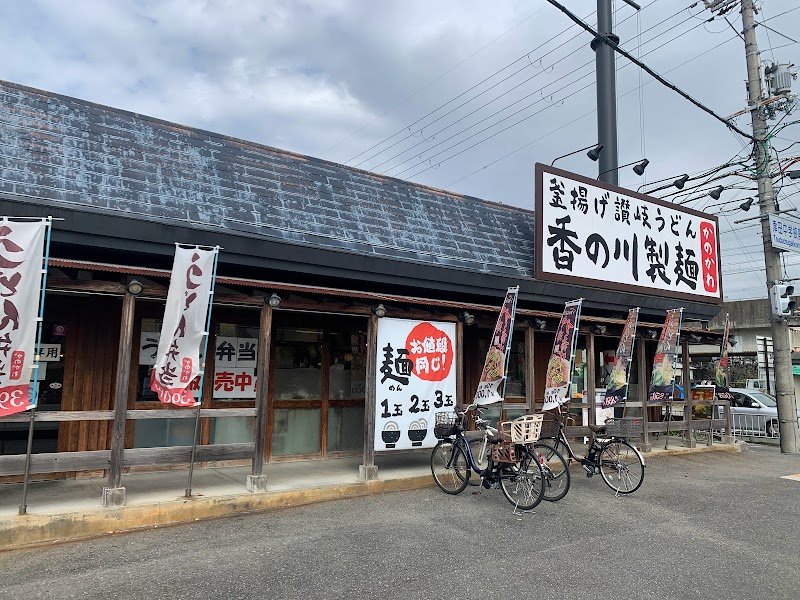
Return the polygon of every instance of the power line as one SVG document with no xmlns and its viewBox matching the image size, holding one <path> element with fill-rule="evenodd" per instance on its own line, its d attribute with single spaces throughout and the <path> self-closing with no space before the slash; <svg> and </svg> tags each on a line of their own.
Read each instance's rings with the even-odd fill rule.
<svg viewBox="0 0 800 600">
<path fill-rule="evenodd" d="M 724 118 L 673 84 L 669 82 L 660 75 L 645 64 L 634 57 L 607 36 L 600 34 L 582 21 L 562 5 L 555 0 L 546 0 L 551 4 L 560 10 L 577 24 L 595 37 L 600 39 L 617 52 L 644 70 L 661 83 L 674 91 L 699 108 L 741 135 L 756 142 L 754 137 L 733 125 Z"/>
<path fill-rule="evenodd" d="M 546 134 L 513 150 L 457 179 L 447 184 L 446 187 L 448 188 L 500 162 L 563 129 L 573 124 L 582 119 L 595 113 L 597 109 L 593 109 L 573 120 L 552 130 Z M 737 38 L 732 37 L 703 52 L 698 54 L 678 65 L 666 71 L 667 74 L 703 57 Z M 618 96 L 618 99 L 626 96 L 631 93 L 639 89 L 635 88 Z M 651 82 L 648 81 L 643 84 L 647 85 Z"/>
<path fill-rule="evenodd" d="M 546 7 L 543 5 L 536 11 L 473 53 L 425 85 L 405 97 L 405 98 L 382 113 L 363 126 L 355 130 L 326 149 L 325 152 L 328 152 L 357 133 L 368 127 L 403 104 L 411 98 L 448 74 L 484 50 L 543 10 Z"/>
<path fill-rule="evenodd" d="M 463 149 L 437 162 L 435 167 L 431 164 L 431 160 L 475 137 L 508 119 L 541 102 L 541 99 L 492 124 L 439 152 L 422 160 L 411 166 L 393 175 L 397 177 L 409 171 L 427 163 L 429 166 L 408 176 L 408 178 L 416 177 L 422 173 L 434 168 L 438 168 L 442 163 L 458 156 L 484 142 L 510 129 L 550 108 L 549 106 L 523 118 L 510 125 Z M 699 25 L 677 35 L 666 42 L 649 51 L 646 55 L 650 54 L 697 28 Z M 551 96 L 584 79 L 592 75 L 590 72 L 556 90 Z M 573 97 L 578 93 L 592 86 L 595 82 L 591 82 L 585 86 L 571 93 L 570 96 Z M 468 130 L 502 111 L 498 111 L 488 117 L 469 127 Z M 455 134 L 444 141 L 447 141 L 461 134 Z M 629 65 L 626 64 L 616 70 L 618 71 Z M 563 102 L 566 97 L 559 99 L 559 102 Z M 437 146 L 441 144 L 445 142 L 440 142 Z"/>
<path fill-rule="evenodd" d="M 426 149 L 425 152 L 429 151 L 453 139 L 508 109 L 509 108 L 538 93 L 542 94 L 543 98 L 527 105 L 522 109 L 495 123 L 495 125 L 541 102 L 544 98 L 544 94 L 543 90 L 557 82 L 557 81 L 552 81 L 522 97 L 513 102 L 443 140 Z M 535 75 L 492 100 L 486 103 L 441 129 L 432 134 L 431 140 L 457 123 L 466 119 L 496 100 L 517 88 L 524 83 L 533 79 Z M 380 163 L 372 168 L 375 170 L 387 163 L 407 153 L 421 145 L 428 142 L 429 140 L 417 143 L 396 154 Z M 694 27 L 675 37 L 647 53 L 649 54 L 658 49 L 691 31 L 697 27 Z M 388 173 L 392 170 L 414 159 L 411 157 L 385 169 L 384 173 Z M 659 26 L 685 10 L 684 9 L 663 20 L 654 26 L 646 30 L 645 32 L 649 31 Z M 584 64 L 572 70 L 572 74 L 594 64 L 594 60 L 590 60 Z M 644 44 L 647 44 L 670 32 L 669 29 L 645 41 Z M 573 55 L 577 51 L 573 51 L 552 64 L 554 65 L 559 63 Z M 416 164 L 420 165 L 428 161 L 431 157 L 424 159 L 419 155 L 420 161 Z M 589 72 L 577 80 L 588 77 L 593 73 Z M 678 25 L 681 25 L 691 19 L 688 18 Z M 576 36 L 570 39 L 575 39 Z"/>
</svg>

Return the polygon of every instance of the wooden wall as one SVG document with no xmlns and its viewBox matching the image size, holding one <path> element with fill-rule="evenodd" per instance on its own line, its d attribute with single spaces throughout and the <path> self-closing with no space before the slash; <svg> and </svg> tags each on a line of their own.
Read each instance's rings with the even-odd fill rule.
<svg viewBox="0 0 800 600">
<path fill-rule="evenodd" d="M 61 409 L 67 411 L 90 410 L 113 410 L 113 395 L 119 339 L 121 306 L 120 297 L 87 296 L 52 296 L 48 298 L 47 319 L 55 319 L 66 322 L 68 326 L 67 342 L 64 354 L 65 366 Z M 113 421 L 64 421 L 59 427 L 58 448 L 59 452 L 109 449 Z"/>
</svg>

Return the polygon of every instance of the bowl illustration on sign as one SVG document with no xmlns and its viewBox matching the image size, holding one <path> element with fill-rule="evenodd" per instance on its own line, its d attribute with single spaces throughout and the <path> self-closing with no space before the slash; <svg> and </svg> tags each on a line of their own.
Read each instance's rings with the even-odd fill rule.
<svg viewBox="0 0 800 600">
<path fill-rule="evenodd" d="M 387 421 L 381 434 L 382 439 L 386 445 L 387 448 L 394 448 L 401 436 L 401 432 L 398 425 L 395 421 Z"/>
<path fill-rule="evenodd" d="M 428 425 L 426 420 L 421 418 L 421 419 L 412 422 L 409 427 L 408 436 L 414 447 L 421 446 L 424 439 L 427 435 L 428 431 Z"/>
</svg>

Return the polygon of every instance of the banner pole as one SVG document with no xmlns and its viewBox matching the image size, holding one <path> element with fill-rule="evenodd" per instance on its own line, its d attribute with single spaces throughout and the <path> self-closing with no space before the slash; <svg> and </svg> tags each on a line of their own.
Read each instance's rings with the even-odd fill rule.
<svg viewBox="0 0 800 600">
<path fill-rule="evenodd" d="M 665 450 L 668 449 L 668 445 L 670 434 L 670 427 L 672 419 L 672 410 L 674 401 L 675 383 L 676 378 L 674 374 L 674 366 L 677 362 L 678 352 L 680 345 L 680 337 L 681 333 L 683 308 L 679 308 L 678 325 L 675 343 L 675 348 L 673 358 L 673 368 L 672 389 L 667 407 L 667 430 L 665 433 Z M 684 402 L 688 394 L 686 387 L 686 382 L 684 382 Z M 684 406 L 684 419 L 685 417 L 685 404 Z M 683 360 L 688 359 L 688 356 L 683 358 Z"/>
<path fill-rule="evenodd" d="M 219 252 L 220 246 L 215 246 L 215 254 L 212 275 L 211 285 L 209 293 L 209 301 L 203 351 L 203 361 L 199 384 L 199 400 L 195 410 L 195 423 L 188 478 L 187 487 L 185 491 L 185 497 L 188 498 L 192 496 L 192 488 L 193 470 L 196 452 L 197 441 L 199 426 L 200 412 L 203 396 L 204 379 L 208 345 L 208 340 L 210 335 L 211 317 L 216 280 L 216 276 Z"/>
<path fill-rule="evenodd" d="M 512 350 L 512 342 L 515 322 L 518 297 L 519 286 L 516 286 L 516 292 L 514 296 L 514 301 L 512 307 L 512 316 L 509 331 L 509 338 L 506 344 L 506 352 L 504 369 L 503 388 L 501 400 L 501 413 L 499 421 L 503 421 L 503 412 L 505 408 L 506 387 L 508 380 L 508 369 L 510 362 L 510 358 Z"/>
<path fill-rule="evenodd" d="M 27 514 L 27 494 L 30 472 L 34 425 L 39 383 L 38 375 L 41 341 L 43 325 L 44 307 L 46 287 L 52 224 L 53 218 L 49 215 L 46 220 L 46 234 L 44 254 L 44 262 L 42 271 L 39 313 L 38 317 L 36 345 L 34 356 L 35 364 L 32 369 L 35 373 L 31 400 L 32 404 L 30 415 L 23 484 L 22 499 L 19 509 L 19 515 Z"/>
<path fill-rule="evenodd" d="M 629 387 L 630 372 L 634 354 L 633 352 L 635 345 L 635 339 L 638 323 L 638 319 L 640 308 L 638 307 L 630 310 L 635 310 L 635 318 L 632 330 L 630 333 L 631 337 L 631 346 L 629 355 L 627 358 L 626 375 L 624 396 L 622 401 L 623 419 L 627 414 L 627 403 Z M 646 407 L 642 407 L 642 411 L 646 409 Z"/>
</svg>

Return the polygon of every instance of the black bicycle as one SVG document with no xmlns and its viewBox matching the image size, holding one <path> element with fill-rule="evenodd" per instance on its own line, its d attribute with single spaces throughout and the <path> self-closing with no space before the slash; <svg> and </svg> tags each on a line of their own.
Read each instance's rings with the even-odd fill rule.
<svg viewBox="0 0 800 600">
<path fill-rule="evenodd" d="M 607 419 L 605 425 L 588 427 L 594 433 L 587 457 L 576 456 L 568 441 L 564 430 L 565 425 L 559 409 L 559 414 L 548 413 L 549 421 L 545 422 L 539 444 L 547 459 L 547 448 L 581 464 L 589 477 L 599 473 L 604 481 L 616 494 L 631 494 L 643 484 L 645 465 L 644 458 L 638 449 L 628 442 L 627 438 L 641 432 L 642 422 L 639 417 L 628 417 Z"/>
<path fill-rule="evenodd" d="M 447 494 L 460 494 L 467 486 L 473 471 L 478 474 L 482 486 L 488 489 L 500 487 L 508 501 L 520 510 L 532 510 L 543 500 L 545 479 L 541 465 L 534 452 L 529 452 L 525 445 L 511 443 L 498 436 L 491 436 L 487 438 L 492 447 L 485 468 L 481 468 L 475 461 L 464 432 L 466 428 L 466 410 L 474 409 L 475 405 L 471 405 L 465 410 L 452 413 L 437 413 L 434 430 L 435 437 L 440 440 L 433 449 L 431 456 L 431 470 L 437 486 Z"/>
</svg>

